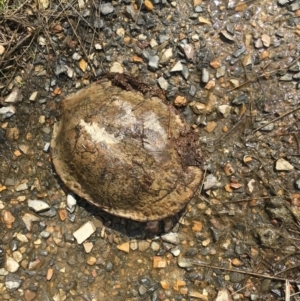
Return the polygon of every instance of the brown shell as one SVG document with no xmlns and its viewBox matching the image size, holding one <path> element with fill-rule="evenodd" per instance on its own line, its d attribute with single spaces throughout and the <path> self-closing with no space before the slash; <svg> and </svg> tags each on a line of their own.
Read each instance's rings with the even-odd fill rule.
<svg viewBox="0 0 300 301">
<path fill-rule="evenodd" d="M 146 98 L 140 93 L 135 91 L 126 91 L 114 86 L 107 81 L 100 84 L 96 83 L 69 96 L 62 101 L 60 120 L 54 126 L 51 144 L 52 159 L 57 173 L 68 187 L 78 195 L 98 207 L 112 214 L 139 221 L 158 220 L 178 213 L 188 202 L 199 185 L 202 177 L 201 169 L 196 166 L 187 166 L 186 161 L 182 159 L 178 146 L 180 144 L 180 150 L 188 150 L 189 139 L 185 139 L 182 134 L 186 133 L 188 128 L 186 124 L 174 109 L 170 108 L 160 99 L 156 97 Z"/>
</svg>

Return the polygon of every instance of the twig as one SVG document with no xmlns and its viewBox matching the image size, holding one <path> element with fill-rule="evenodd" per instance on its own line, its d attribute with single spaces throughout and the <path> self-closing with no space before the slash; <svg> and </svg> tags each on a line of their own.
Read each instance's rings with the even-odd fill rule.
<svg viewBox="0 0 300 301">
<path fill-rule="evenodd" d="M 220 267 L 207 264 L 198 262 L 193 262 L 194 264 L 195 265 L 209 268 L 222 270 L 231 272 L 235 272 L 239 273 L 256 277 L 280 281 L 285 281 L 289 279 L 268 275 L 252 272 L 235 269 Z M 298 283 L 298 282 L 293 280 L 289 280 L 290 282 L 294 282 Z"/>
<path fill-rule="evenodd" d="M 295 112 L 300 109 L 300 106 L 299 106 L 294 109 L 274 119 L 265 124 L 264 124 L 253 131 L 252 134 L 253 134 L 262 128 L 268 125 L 273 122 L 275 122 L 286 116 L 291 114 Z"/>
</svg>

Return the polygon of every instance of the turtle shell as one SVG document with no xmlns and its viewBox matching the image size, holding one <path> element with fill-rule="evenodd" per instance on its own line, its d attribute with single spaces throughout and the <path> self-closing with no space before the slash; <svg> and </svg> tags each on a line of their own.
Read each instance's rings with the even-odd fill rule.
<svg viewBox="0 0 300 301">
<path fill-rule="evenodd" d="M 57 173 L 68 188 L 84 199 L 107 212 L 118 216 L 140 221 L 158 220 L 175 214 L 184 208 L 195 192 L 202 178 L 202 170 L 189 159 L 195 155 L 188 133 L 190 129 L 174 108 L 167 106 L 159 97 L 146 97 L 136 91 L 126 91 L 113 85 L 108 80 L 100 83 L 95 83 L 62 100 L 60 120 L 54 124 L 51 146 L 52 160 Z"/>
</svg>

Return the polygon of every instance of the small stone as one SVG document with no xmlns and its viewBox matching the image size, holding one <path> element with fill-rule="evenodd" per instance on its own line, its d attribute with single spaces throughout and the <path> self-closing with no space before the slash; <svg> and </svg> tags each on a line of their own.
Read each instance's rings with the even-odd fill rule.
<svg viewBox="0 0 300 301">
<path fill-rule="evenodd" d="M 162 77 L 160 77 L 157 79 L 158 85 L 159 85 L 161 89 L 166 90 L 167 90 L 169 85 L 167 81 L 166 81 L 164 77 L 160 76 Z"/>
<path fill-rule="evenodd" d="M 18 263 L 15 259 L 11 257 L 7 257 L 5 265 L 5 267 L 7 271 L 12 273 L 16 272 L 19 268 L 19 264 Z"/>
<path fill-rule="evenodd" d="M 148 65 L 151 70 L 155 70 L 158 69 L 159 56 L 155 55 L 154 56 L 150 56 L 149 59 Z"/>
<path fill-rule="evenodd" d="M 187 104 L 187 98 L 183 96 L 178 95 L 175 99 L 174 101 L 174 105 L 178 107 L 186 106 Z"/>
<path fill-rule="evenodd" d="M 23 191 L 28 189 L 28 184 L 26 183 L 22 183 L 18 185 L 15 189 L 15 190 L 19 192 L 19 191 Z"/>
<path fill-rule="evenodd" d="M 151 1 L 149 0 L 145 0 L 144 3 L 146 9 L 150 11 L 151 11 L 155 8 L 154 7 Z"/>
<path fill-rule="evenodd" d="M 192 291 L 188 293 L 189 297 L 200 299 L 202 301 L 209 301 L 207 296 L 204 295 L 200 293 L 195 291 Z"/>
<path fill-rule="evenodd" d="M 28 289 L 26 289 L 24 293 L 24 295 L 25 301 L 31 301 L 35 298 L 37 294 L 34 292 Z"/>
<path fill-rule="evenodd" d="M 124 71 L 123 67 L 122 66 L 119 62 L 114 62 L 112 65 L 111 69 L 110 67 L 110 72 L 113 73 L 123 73 Z"/>
<path fill-rule="evenodd" d="M 83 244 L 84 249 L 86 253 L 90 253 L 93 248 L 93 244 L 94 243 L 90 242 L 85 241 Z"/>
<path fill-rule="evenodd" d="M 226 66 L 222 66 L 218 68 L 216 74 L 216 78 L 219 78 L 225 76 L 226 70 Z"/>
<path fill-rule="evenodd" d="M 92 266 L 93 265 L 95 264 L 97 260 L 94 256 L 90 256 L 89 258 L 88 256 L 87 263 L 87 264 Z"/>
<path fill-rule="evenodd" d="M 65 221 L 67 217 L 67 210 L 65 209 L 60 209 L 58 212 L 59 217 L 61 221 Z"/>
<path fill-rule="evenodd" d="M 162 287 L 164 290 L 168 290 L 169 288 L 169 284 L 165 281 L 164 280 L 160 281 L 161 288 Z"/>
<path fill-rule="evenodd" d="M 74 212 L 76 207 L 77 201 L 73 194 L 70 194 L 70 192 L 67 196 L 67 207 L 68 211 L 72 213 Z"/>
<path fill-rule="evenodd" d="M 212 174 L 209 174 L 205 179 L 205 180 L 203 184 L 203 189 L 206 190 L 207 190 L 215 186 L 218 182 L 217 178 Z"/>
<path fill-rule="evenodd" d="M 9 273 L 9 274 L 5 276 L 5 286 L 7 290 L 12 291 L 17 289 L 21 286 L 22 282 L 18 275 Z"/>
<path fill-rule="evenodd" d="M 21 100 L 22 98 L 21 99 L 21 94 L 19 88 L 15 87 L 14 87 L 12 91 L 4 100 L 4 102 L 9 103 L 14 103 Z"/>
<path fill-rule="evenodd" d="M 200 115 L 205 113 L 206 111 L 206 105 L 202 103 L 198 102 L 192 102 L 191 101 L 190 106 L 195 114 L 199 114 Z"/>
<path fill-rule="evenodd" d="M 125 242 L 125 243 L 118 245 L 117 244 L 117 249 L 122 251 L 126 253 L 129 253 L 130 249 L 130 244 L 129 242 Z"/>
<path fill-rule="evenodd" d="M 165 63 L 169 61 L 173 56 L 173 49 L 171 48 L 169 48 L 163 51 L 159 62 L 161 63 Z"/>
<path fill-rule="evenodd" d="M 28 266 L 28 270 L 32 271 L 33 270 L 40 268 L 43 264 L 44 262 L 39 258 L 37 258 L 33 261 L 29 262 Z"/>
<path fill-rule="evenodd" d="M 194 59 L 194 47 L 190 44 L 184 44 L 186 43 L 182 44 L 184 43 L 180 44 L 180 47 L 184 53 L 187 59 L 191 61 Z"/>
<path fill-rule="evenodd" d="M 76 51 L 74 54 L 73 52 L 72 58 L 73 60 L 78 61 L 83 57 L 78 53 Z"/>
<path fill-rule="evenodd" d="M 170 251 L 173 255 L 175 257 L 179 256 L 181 252 L 181 251 L 179 247 L 175 247 L 175 248 L 170 249 Z"/>
<path fill-rule="evenodd" d="M 107 15 L 113 12 L 114 12 L 114 8 L 112 4 L 108 2 L 109 3 L 104 3 L 100 5 L 100 11 L 103 15 Z"/>
<path fill-rule="evenodd" d="M 225 118 L 229 116 L 231 112 L 232 108 L 231 106 L 227 105 L 220 105 L 219 107 L 218 105 L 218 110 L 223 116 Z"/>
<path fill-rule="evenodd" d="M 170 71 L 171 72 L 176 72 L 184 70 L 183 69 L 182 63 L 179 61 L 177 61 L 175 65 L 174 65 Z"/>
<path fill-rule="evenodd" d="M 169 243 L 176 245 L 178 245 L 180 242 L 178 235 L 178 233 L 170 232 L 162 235 L 161 236 L 162 240 Z"/>
<path fill-rule="evenodd" d="M 156 252 L 159 251 L 160 247 L 160 244 L 154 241 L 151 243 L 151 249 Z"/>
<path fill-rule="evenodd" d="M 6 210 L 4 210 L 1 212 L 1 216 L 2 220 L 5 224 L 8 229 L 11 229 L 13 224 L 15 220 L 14 216 L 12 215 L 10 211 Z"/>
<path fill-rule="evenodd" d="M 228 290 L 224 288 L 224 289 L 219 290 L 218 293 L 217 297 L 216 297 L 215 301 L 232 301 L 231 294 Z"/>
<path fill-rule="evenodd" d="M 16 235 L 16 237 L 20 242 L 24 242 L 24 243 L 28 242 L 28 238 L 23 234 L 19 233 Z"/>
<path fill-rule="evenodd" d="M 207 122 L 207 123 L 204 129 L 209 133 L 213 131 L 215 131 L 213 130 L 217 127 L 217 123 L 214 121 L 211 121 Z"/>
<path fill-rule="evenodd" d="M 153 268 L 166 268 L 167 266 L 167 260 L 165 258 L 158 256 L 154 256 L 153 259 Z"/>
<path fill-rule="evenodd" d="M 45 143 L 43 150 L 43 152 L 48 153 L 50 148 L 50 142 L 46 142 L 48 143 Z"/>
<path fill-rule="evenodd" d="M 132 240 L 130 243 L 130 249 L 134 251 L 138 249 L 138 244 L 136 240 Z"/>
<path fill-rule="evenodd" d="M 30 213 L 25 213 L 22 218 L 23 221 L 28 231 L 31 231 L 33 226 L 33 223 L 36 222 L 40 221 L 40 218 Z"/>
<path fill-rule="evenodd" d="M 289 162 L 282 158 L 281 158 L 276 161 L 276 167 L 275 165 L 276 170 L 281 171 L 286 171 L 293 170 L 294 168 L 294 166 L 289 163 Z"/>
<path fill-rule="evenodd" d="M 196 232 L 200 232 L 202 229 L 203 225 L 201 221 L 193 221 L 192 230 L 192 231 Z"/>
<path fill-rule="evenodd" d="M 205 68 L 203 68 L 202 71 L 201 81 L 204 83 L 207 83 L 209 80 L 209 73 L 207 69 Z"/>
<path fill-rule="evenodd" d="M 148 249 L 150 245 L 151 244 L 147 241 L 142 241 L 138 242 L 138 247 L 139 251 L 143 252 L 144 251 Z"/>
<path fill-rule="evenodd" d="M 198 19 L 199 23 L 202 24 L 211 25 L 211 22 L 208 20 L 200 16 Z"/>
<path fill-rule="evenodd" d="M 46 276 L 46 278 L 48 281 L 52 279 L 54 273 L 54 269 L 53 268 L 49 268 L 47 271 Z"/>
<path fill-rule="evenodd" d="M 50 209 L 50 206 L 45 202 L 41 200 L 28 200 L 28 207 L 38 213 L 39 212 L 45 211 Z"/>
<path fill-rule="evenodd" d="M 80 244 L 90 237 L 96 230 L 96 228 L 94 224 L 90 221 L 89 221 L 84 224 L 77 230 L 73 233 L 73 235 L 77 241 L 78 244 Z"/>
</svg>

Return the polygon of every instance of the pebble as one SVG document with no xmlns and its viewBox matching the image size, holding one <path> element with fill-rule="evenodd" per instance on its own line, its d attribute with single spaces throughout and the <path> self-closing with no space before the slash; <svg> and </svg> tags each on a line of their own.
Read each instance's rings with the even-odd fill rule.
<svg viewBox="0 0 300 301">
<path fill-rule="evenodd" d="M 209 71 L 205 68 L 203 68 L 202 71 L 201 81 L 204 83 L 207 83 L 209 80 Z"/>
<path fill-rule="evenodd" d="M 159 62 L 161 63 L 165 63 L 169 61 L 173 56 L 173 49 L 171 48 L 169 48 L 163 51 Z"/>
<path fill-rule="evenodd" d="M 14 87 L 12 91 L 4 100 L 4 102 L 9 103 L 13 103 L 21 100 L 21 93 L 19 88 L 18 87 Z"/>
<path fill-rule="evenodd" d="M 153 56 L 149 56 L 149 60 L 148 65 L 151 70 L 155 70 L 158 69 L 159 57 L 160 56 L 155 55 Z"/>
<path fill-rule="evenodd" d="M 16 112 L 16 110 L 14 106 L 7 106 L 9 107 L 4 107 L 0 108 L 0 116 L 1 114 L 3 119 L 8 118 L 9 118 L 15 114 Z"/>
<path fill-rule="evenodd" d="M 80 244 L 82 243 L 92 235 L 96 230 L 96 228 L 94 224 L 90 221 L 89 221 L 84 224 L 77 230 L 73 233 L 73 235 L 77 241 L 78 244 Z"/>
<path fill-rule="evenodd" d="M 217 179 L 213 174 L 209 174 L 205 179 L 204 183 L 203 184 L 203 189 L 206 190 L 207 190 L 217 185 L 218 184 L 218 180 Z"/>
<path fill-rule="evenodd" d="M 289 163 L 289 162 L 282 158 L 281 158 L 277 160 L 276 163 L 275 167 L 277 171 L 286 171 L 293 170 L 294 168 L 294 166 Z"/>
<path fill-rule="evenodd" d="M 22 282 L 22 281 L 18 275 L 9 273 L 11 274 L 6 275 L 5 278 L 5 286 L 7 290 L 12 291 L 17 289 L 21 286 Z"/>
<path fill-rule="evenodd" d="M 156 252 L 159 251 L 160 247 L 160 244 L 154 241 L 151 243 L 151 249 Z"/>
<path fill-rule="evenodd" d="M 160 76 L 162 77 L 160 77 L 157 79 L 158 85 L 159 85 L 161 89 L 166 90 L 167 90 L 169 85 L 167 81 L 166 81 L 164 77 Z"/>
<path fill-rule="evenodd" d="M 187 104 L 187 98 L 183 96 L 178 95 L 175 99 L 174 101 L 174 105 L 178 107 L 186 106 Z"/>
<path fill-rule="evenodd" d="M 178 245 L 180 243 L 180 239 L 179 238 L 178 233 L 171 232 L 161 235 L 162 240 L 169 243 L 176 245 Z"/>
<path fill-rule="evenodd" d="M 229 291 L 225 288 L 220 290 L 219 289 L 218 294 L 216 298 L 215 301 L 232 301 L 231 295 Z"/>
<path fill-rule="evenodd" d="M 296 180 L 295 181 L 295 185 L 296 189 L 300 190 L 300 178 Z"/>
<path fill-rule="evenodd" d="M 150 243 L 147 241 L 146 241 L 142 240 L 144 241 L 139 241 L 138 243 L 138 247 L 139 251 L 143 252 L 143 251 L 147 250 L 150 246 Z"/>
<path fill-rule="evenodd" d="M 131 240 L 130 245 L 130 249 L 134 251 L 138 249 L 138 242 L 135 240 Z"/>
<path fill-rule="evenodd" d="M 129 253 L 130 249 L 130 243 L 128 242 L 127 242 L 117 245 L 117 249 L 122 251 L 126 253 Z"/>
<path fill-rule="evenodd" d="M 122 66 L 119 62 L 114 62 L 112 65 L 111 69 L 110 67 L 110 72 L 113 73 L 121 73 L 121 75 L 124 71 L 123 67 Z"/>
<path fill-rule="evenodd" d="M 158 256 L 154 256 L 153 259 L 153 268 L 166 268 L 167 266 L 167 260 L 165 258 Z"/>
<path fill-rule="evenodd" d="M 218 68 L 216 74 L 216 78 L 219 78 L 225 76 L 226 70 L 226 66 L 222 66 Z"/>
<path fill-rule="evenodd" d="M 11 257 L 7 257 L 5 267 L 7 271 L 12 273 L 16 272 L 19 268 L 20 266 L 18 262 L 13 258 Z"/>
<path fill-rule="evenodd" d="M 173 255 L 174 256 L 176 257 L 180 255 L 181 251 L 179 247 L 177 245 L 177 247 L 170 249 L 170 251 Z"/>
<path fill-rule="evenodd" d="M 225 118 L 229 116 L 231 112 L 232 108 L 232 106 L 226 105 L 220 105 L 219 107 L 218 105 L 218 110 L 223 116 Z"/>
<path fill-rule="evenodd" d="M 40 219 L 39 217 L 34 215 L 30 213 L 25 213 L 22 218 L 23 221 L 28 231 L 31 231 L 33 226 L 33 222 L 37 222 L 41 220 Z"/>
<path fill-rule="evenodd" d="M 45 202 L 41 200 L 28 200 L 28 207 L 38 213 L 44 211 L 51 209 L 50 208 L 50 206 Z"/>
<path fill-rule="evenodd" d="M 170 72 L 176 72 L 181 71 L 183 70 L 183 66 L 181 62 L 182 61 L 177 61 L 175 65 L 171 68 Z"/>
<path fill-rule="evenodd" d="M 68 211 L 72 213 L 74 212 L 76 207 L 77 201 L 73 194 L 70 194 L 70 192 L 67 196 L 67 207 Z"/>
<path fill-rule="evenodd" d="M 2 220 L 5 224 L 7 228 L 7 229 L 11 229 L 14 222 L 15 222 L 15 218 L 11 213 L 11 212 L 7 210 L 3 210 L 1 213 L 1 216 Z"/>
<path fill-rule="evenodd" d="M 114 8 L 112 4 L 108 2 L 109 3 L 104 3 L 100 5 L 100 11 L 103 15 L 107 15 L 112 13 L 113 11 L 114 13 Z"/>
<path fill-rule="evenodd" d="M 16 237 L 19 241 L 24 243 L 28 242 L 28 238 L 23 234 L 19 233 L 17 233 Z"/>
</svg>

